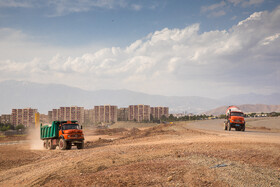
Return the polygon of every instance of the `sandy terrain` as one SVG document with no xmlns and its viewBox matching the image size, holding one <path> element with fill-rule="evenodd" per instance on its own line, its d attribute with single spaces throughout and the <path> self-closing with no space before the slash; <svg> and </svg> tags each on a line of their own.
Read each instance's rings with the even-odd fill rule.
<svg viewBox="0 0 280 187">
<path fill-rule="evenodd" d="M 31 149 L 33 145 L 31 140 L 24 141 L 25 137 L 18 138 L 0 139 L 0 186 L 109 186 L 280 186 L 280 118 L 263 118 L 261 119 L 248 119 L 248 127 L 245 132 L 233 131 L 224 131 L 222 126 L 223 120 L 210 120 L 194 122 L 182 122 L 171 125 L 158 125 L 154 127 L 136 128 L 132 126 L 126 129 L 120 124 L 117 129 L 95 130 L 85 130 L 86 136 L 86 148 L 82 150 L 75 149 L 63 151 L 57 149 L 52 151 Z M 20 144 L 5 144 L 14 141 Z"/>
</svg>

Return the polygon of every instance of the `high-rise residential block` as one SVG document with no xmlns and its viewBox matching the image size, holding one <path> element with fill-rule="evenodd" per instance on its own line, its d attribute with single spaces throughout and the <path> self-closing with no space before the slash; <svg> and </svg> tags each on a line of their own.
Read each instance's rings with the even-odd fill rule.
<svg viewBox="0 0 280 187">
<path fill-rule="evenodd" d="M 48 123 L 51 123 L 53 118 L 52 119 L 53 113 L 53 111 L 48 111 L 47 120 Z"/>
<path fill-rule="evenodd" d="M 95 123 L 104 122 L 104 123 L 117 122 L 117 106 L 107 105 L 103 105 L 101 106 L 94 106 L 94 121 Z"/>
<path fill-rule="evenodd" d="M 27 127 L 34 126 L 35 124 L 35 114 L 37 111 L 37 109 L 27 108 L 23 109 L 12 109 L 12 124 L 15 125 L 19 125 L 21 124 Z"/>
<path fill-rule="evenodd" d="M 128 120 L 131 121 L 135 120 L 135 121 L 139 122 L 146 121 L 150 121 L 150 106 L 148 105 L 130 105 L 128 108 Z"/>
<path fill-rule="evenodd" d="M 52 121 L 62 121 L 75 120 L 82 124 L 84 123 L 84 107 L 81 107 L 74 106 L 70 107 L 61 107 L 58 109 L 54 109 L 47 114 L 53 115 L 52 116 Z"/>
<path fill-rule="evenodd" d="M 128 108 L 120 108 L 121 109 L 118 109 L 117 114 L 118 118 L 117 116 L 118 120 L 119 121 L 128 121 Z"/>
<path fill-rule="evenodd" d="M 169 108 L 167 107 L 151 107 L 151 115 L 152 115 L 154 119 L 161 119 L 162 116 L 164 116 L 168 118 L 169 116 Z"/>
<path fill-rule="evenodd" d="M 84 117 L 85 123 L 90 124 L 94 122 L 94 109 L 85 109 L 84 112 Z"/>
</svg>

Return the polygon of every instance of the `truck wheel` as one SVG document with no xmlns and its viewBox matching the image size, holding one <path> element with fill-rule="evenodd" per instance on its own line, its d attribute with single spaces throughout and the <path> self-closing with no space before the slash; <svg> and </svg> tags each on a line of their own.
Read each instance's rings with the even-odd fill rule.
<svg viewBox="0 0 280 187">
<path fill-rule="evenodd" d="M 63 139 L 61 138 L 59 141 L 59 149 L 61 150 L 65 150 L 67 145 L 67 142 Z"/>
<path fill-rule="evenodd" d="M 67 146 L 66 144 L 66 149 L 69 150 L 71 149 L 72 145 L 72 143 L 70 142 L 66 142 Z"/>
<path fill-rule="evenodd" d="M 228 124 L 224 123 L 224 130 L 227 130 L 227 125 Z"/>
<path fill-rule="evenodd" d="M 49 149 L 50 150 L 52 146 L 51 145 L 51 140 L 47 140 L 47 149 Z"/>
<path fill-rule="evenodd" d="M 82 141 L 82 143 L 77 144 L 77 149 L 83 149 L 84 147 L 84 141 Z"/>
<path fill-rule="evenodd" d="M 242 128 L 242 131 L 245 131 L 245 124 Z"/>
<path fill-rule="evenodd" d="M 49 146 L 49 149 L 52 150 L 56 148 L 56 145 L 54 145 L 52 140 L 49 140 L 50 143 L 49 144 L 50 148 Z"/>
<path fill-rule="evenodd" d="M 228 130 L 231 131 L 231 126 L 229 122 L 228 126 Z"/>
<path fill-rule="evenodd" d="M 44 140 L 43 142 L 43 146 L 46 150 L 47 148 L 47 140 Z"/>
</svg>

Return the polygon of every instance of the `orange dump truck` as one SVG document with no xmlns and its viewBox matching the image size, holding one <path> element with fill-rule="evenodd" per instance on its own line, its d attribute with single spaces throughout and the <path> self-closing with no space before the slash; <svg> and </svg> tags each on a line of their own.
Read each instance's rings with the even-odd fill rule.
<svg viewBox="0 0 280 187">
<path fill-rule="evenodd" d="M 226 111 L 226 121 L 224 123 L 224 130 L 231 130 L 231 128 L 235 128 L 236 131 L 245 131 L 245 123 L 244 114 L 238 107 L 234 106 L 229 106 L 227 110 Z"/>
<path fill-rule="evenodd" d="M 82 125 L 80 128 L 78 122 L 76 121 L 54 121 L 53 120 L 52 125 L 48 125 L 40 126 L 40 137 L 42 141 L 43 139 L 43 144 L 44 148 L 49 149 L 54 149 L 58 146 L 60 150 L 70 149 L 73 145 L 77 147 L 77 149 L 83 149 L 84 147 L 84 135 L 82 129 Z"/>
</svg>

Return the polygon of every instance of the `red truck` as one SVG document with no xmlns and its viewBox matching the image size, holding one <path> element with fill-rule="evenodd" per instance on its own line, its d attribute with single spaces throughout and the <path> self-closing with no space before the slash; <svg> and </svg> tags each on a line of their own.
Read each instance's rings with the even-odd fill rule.
<svg viewBox="0 0 280 187">
<path fill-rule="evenodd" d="M 84 147 L 84 135 L 82 129 L 82 125 L 81 128 L 77 122 L 78 121 L 54 121 L 53 120 L 52 125 L 48 125 L 40 126 L 40 137 L 43 141 L 43 144 L 44 148 L 49 149 L 56 149 L 57 145 L 61 150 L 70 149 L 71 149 L 72 145 L 76 146 L 78 150 L 79 149 L 83 149 Z"/>
<path fill-rule="evenodd" d="M 226 111 L 226 121 L 224 123 L 224 130 L 231 130 L 231 128 L 235 128 L 236 131 L 245 131 L 245 123 L 244 114 L 238 107 L 234 106 L 229 106 Z"/>
</svg>

